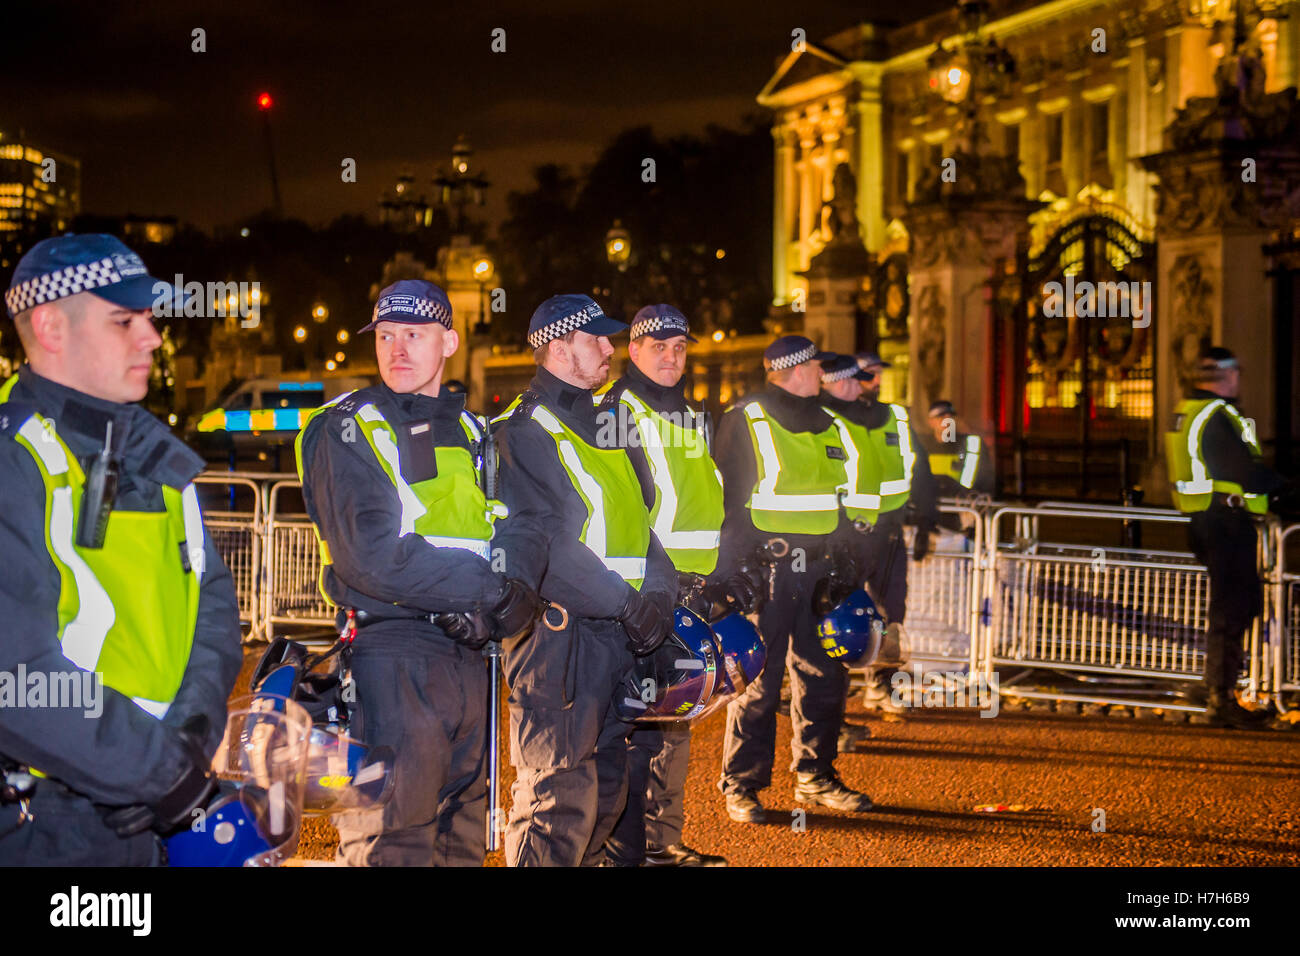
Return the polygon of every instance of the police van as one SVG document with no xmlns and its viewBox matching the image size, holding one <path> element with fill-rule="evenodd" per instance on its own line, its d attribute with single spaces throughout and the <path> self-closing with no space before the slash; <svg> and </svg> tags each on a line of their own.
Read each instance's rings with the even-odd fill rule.
<svg viewBox="0 0 1300 956">
<path fill-rule="evenodd" d="M 351 377 L 295 378 L 287 377 L 250 379 L 231 387 L 218 400 L 215 406 L 202 413 L 188 430 L 187 441 L 207 459 L 236 459 L 250 456 L 266 461 L 266 452 L 292 446 L 297 434 L 311 412 L 342 394 L 372 385 L 370 378 Z"/>
</svg>

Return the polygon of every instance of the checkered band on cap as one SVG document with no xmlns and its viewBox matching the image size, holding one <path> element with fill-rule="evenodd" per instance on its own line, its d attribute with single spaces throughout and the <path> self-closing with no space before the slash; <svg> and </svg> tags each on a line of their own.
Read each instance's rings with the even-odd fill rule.
<svg viewBox="0 0 1300 956">
<path fill-rule="evenodd" d="M 452 314 L 443 304 L 435 300 L 410 296 L 406 294 L 396 294 L 383 297 L 377 302 L 372 315 L 372 321 L 380 321 L 394 315 L 413 315 L 418 317 L 431 318 L 438 322 L 448 329 L 453 328 Z"/>
<path fill-rule="evenodd" d="M 858 374 L 859 369 L 855 363 L 852 367 L 830 372 L 823 372 L 821 376 L 821 380 L 826 383 L 830 383 L 850 378 Z"/>
<path fill-rule="evenodd" d="M 630 339 L 634 340 L 638 338 L 663 329 L 668 329 L 679 332 L 683 335 L 688 335 L 689 331 L 685 323 L 674 317 L 664 318 L 655 316 L 634 323 L 630 329 Z"/>
<path fill-rule="evenodd" d="M 601 318 L 604 314 L 598 305 L 593 304 L 567 316 L 561 318 L 528 334 L 527 341 L 533 349 L 539 348 L 552 340 L 563 336 L 570 332 L 581 328 L 594 319 Z"/>
<path fill-rule="evenodd" d="M 85 291 L 119 283 L 124 280 L 111 257 L 105 257 L 90 263 L 79 264 L 38 276 L 8 290 L 5 295 L 6 306 L 13 316 L 37 305 L 47 303 Z"/>
<path fill-rule="evenodd" d="M 770 369 L 774 371 L 790 368 L 812 359 L 818 353 L 815 345 L 810 344 L 804 348 L 785 356 L 770 360 Z"/>
</svg>

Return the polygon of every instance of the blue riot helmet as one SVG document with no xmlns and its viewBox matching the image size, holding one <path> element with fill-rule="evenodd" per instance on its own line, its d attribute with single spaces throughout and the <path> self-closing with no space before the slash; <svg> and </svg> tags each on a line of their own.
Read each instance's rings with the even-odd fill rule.
<svg viewBox="0 0 1300 956">
<path fill-rule="evenodd" d="M 391 746 L 371 747 L 348 735 L 346 726 L 315 723 L 310 730 L 303 801 L 304 813 L 325 814 L 354 810 L 367 810 L 382 806 L 390 798 L 394 783 L 395 754 Z M 301 709 L 292 696 L 301 686 L 295 664 L 283 664 L 265 675 L 256 694 L 233 701 L 231 706 L 261 712 L 284 713 L 290 708 Z"/>
<path fill-rule="evenodd" d="M 680 606 L 674 612 L 674 629 L 661 645 L 649 655 L 638 657 L 615 692 L 614 703 L 616 711 L 623 720 L 652 721 L 691 720 L 707 714 L 734 696 L 735 692 L 722 664 L 721 653 L 711 630 L 701 617 Z"/>
<path fill-rule="evenodd" d="M 734 611 L 713 622 L 712 629 L 723 656 L 724 666 L 737 693 L 741 691 L 760 676 L 766 663 L 766 650 L 765 645 L 754 624 L 744 614 Z"/>
<path fill-rule="evenodd" d="M 381 807 L 390 798 L 394 784 L 395 753 L 391 747 L 383 746 L 371 748 L 340 730 L 316 726 L 311 730 L 303 808 L 307 813 L 324 814 Z"/>
<path fill-rule="evenodd" d="M 881 647 L 886 625 L 874 602 L 864 589 L 859 588 L 852 592 L 823 617 L 818 626 L 818 637 L 823 648 L 831 659 L 849 666 L 866 666 L 874 661 Z"/>
<path fill-rule="evenodd" d="M 212 762 L 219 781 L 218 795 L 205 809 L 195 811 L 193 823 L 165 840 L 169 865 L 176 866 L 274 866 L 283 862 L 295 853 L 302 820 L 306 764 L 311 722 L 306 711 L 291 700 L 262 698 L 252 709 L 231 709 L 223 739 Z"/>
</svg>

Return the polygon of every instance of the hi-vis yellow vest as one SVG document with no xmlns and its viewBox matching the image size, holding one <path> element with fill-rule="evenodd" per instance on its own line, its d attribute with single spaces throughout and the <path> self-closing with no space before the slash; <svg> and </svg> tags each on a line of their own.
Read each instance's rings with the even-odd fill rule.
<svg viewBox="0 0 1300 956">
<path fill-rule="evenodd" d="M 889 404 L 893 419 L 880 428 L 872 429 L 868 432 L 869 440 L 880 461 L 881 477 L 879 493 L 881 497 L 880 512 L 888 513 L 904 506 L 909 499 L 915 456 L 912 446 L 907 408 L 897 404 Z M 889 440 L 891 435 L 897 435 L 895 442 Z"/>
<path fill-rule="evenodd" d="M 959 439 L 960 451 L 955 453 L 945 450 L 929 454 L 930 470 L 936 475 L 947 475 L 957 482 L 964 489 L 972 489 L 978 472 L 981 444 L 978 435 L 969 434 Z M 944 449 L 952 447 L 945 443 Z"/>
<path fill-rule="evenodd" d="M 640 483 L 625 451 L 616 447 L 605 449 L 590 445 L 539 403 L 531 409 L 531 419 L 541 426 L 555 443 L 560 463 L 586 508 L 588 516 L 579 535 L 580 540 L 604 565 L 639 591 L 644 581 L 651 530 L 651 516 L 645 505 Z M 520 403 L 520 395 L 493 421 L 503 421 L 511 416 Z"/>
<path fill-rule="evenodd" d="M 56 423 L 34 412 L 13 433 L 13 439 L 31 454 L 45 486 L 45 544 L 61 581 L 57 610 L 57 636 L 64 656 L 79 668 L 100 674 L 103 682 L 157 718 L 164 717 L 179 690 L 191 654 L 204 569 L 205 532 L 194 484 L 179 490 L 163 485 L 164 512 L 136 512 L 114 509 L 109 518 L 103 549 L 82 548 L 75 543 L 86 477 L 80 463 L 56 431 Z M 17 378 L 16 374 L 0 387 L 0 402 L 7 402 Z"/>
<path fill-rule="evenodd" d="M 845 464 L 848 454 L 842 434 L 834 423 L 819 433 L 788 431 L 766 413 L 758 401 L 744 405 L 743 410 L 755 452 L 757 478 L 748 505 L 752 522 L 758 530 L 775 534 L 829 534 L 835 530 L 839 519 L 840 491 L 847 481 Z"/>
<path fill-rule="evenodd" d="M 1185 399 L 1176 406 L 1174 430 L 1165 433 L 1166 460 L 1173 491 L 1174 504 L 1181 511 L 1189 513 L 1204 511 L 1210 506 L 1214 492 L 1241 495 L 1248 511 L 1262 515 L 1268 511 L 1268 495 L 1246 493 L 1238 483 L 1211 478 L 1203 453 L 1202 440 L 1205 427 L 1215 414 L 1224 412 L 1237 430 L 1242 441 L 1249 447 L 1252 457 L 1260 458 L 1261 450 L 1251 421 L 1243 417 L 1231 403 L 1221 398 L 1209 399 Z"/>
<path fill-rule="evenodd" d="M 464 549 L 489 560 L 494 520 L 505 515 L 505 507 L 499 502 L 487 500 L 480 485 L 480 463 L 467 449 L 451 445 L 436 445 L 435 450 L 437 473 L 433 478 L 409 484 L 403 476 L 396 434 L 373 403 L 363 403 L 354 411 L 353 418 L 384 472 L 397 491 L 401 509 L 399 535 L 418 534 L 431 545 Z M 313 411 L 295 441 L 296 464 L 300 480 L 306 483 L 302 453 L 303 436 L 314 419 L 354 393 L 347 393 Z M 483 425 L 473 414 L 463 411 L 459 422 L 473 448 L 483 436 Z M 319 528 L 314 525 L 322 559 L 321 591 L 324 595 L 324 570 L 332 561 L 328 542 L 321 538 Z"/>
<path fill-rule="evenodd" d="M 724 516 L 722 477 L 709 453 L 703 432 L 697 427 L 685 428 L 654 411 L 627 389 L 619 398 L 632 414 L 653 476 L 656 492 L 650 515 L 654 532 L 678 571 L 707 575 L 715 570 L 719 553 L 720 531 Z"/>
<path fill-rule="evenodd" d="M 846 454 L 845 468 L 846 480 L 841 490 L 841 500 L 847 516 L 851 521 L 862 521 L 870 524 L 876 522 L 880 509 L 881 461 L 867 429 L 837 414 L 828 408 L 823 408 L 832 417 L 841 436 Z"/>
</svg>

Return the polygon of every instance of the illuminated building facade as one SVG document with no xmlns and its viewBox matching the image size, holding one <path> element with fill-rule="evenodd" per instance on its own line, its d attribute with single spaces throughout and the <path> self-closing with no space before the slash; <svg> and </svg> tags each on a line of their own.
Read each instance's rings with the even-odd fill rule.
<svg viewBox="0 0 1300 956">
<path fill-rule="evenodd" d="M 1127 462 L 1128 479 L 1160 492 L 1160 440 L 1198 347 L 1211 341 L 1235 348 L 1246 367 L 1243 402 L 1284 463 L 1297 437 L 1296 275 L 1300 274 L 1300 133 L 1294 88 L 1300 78 L 1300 4 L 1294 0 L 991 0 L 894 28 L 859 23 L 820 42 L 795 42 L 757 99 L 771 111 L 774 146 L 773 314 L 802 320 L 805 332 L 831 349 L 875 348 L 895 365 L 886 375 L 883 394 L 921 414 L 937 398 L 951 399 L 967 424 L 996 442 L 1004 476 L 1028 456 L 1049 473 L 1052 458 L 1060 464 L 1061 489 L 1113 495 L 1116 483 L 1088 477 Z"/>
<path fill-rule="evenodd" d="M 29 141 L 0 132 L 0 270 L 12 269 L 24 252 L 36 242 L 69 229 L 81 206 L 79 161 L 35 146 Z"/>
</svg>

